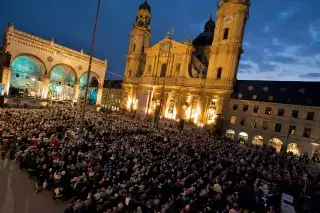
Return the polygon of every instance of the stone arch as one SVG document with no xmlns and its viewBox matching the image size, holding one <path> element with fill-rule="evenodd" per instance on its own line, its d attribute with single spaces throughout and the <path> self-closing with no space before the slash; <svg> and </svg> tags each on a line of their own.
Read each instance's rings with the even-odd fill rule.
<svg viewBox="0 0 320 213">
<path fill-rule="evenodd" d="M 82 85 L 85 85 L 87 76 L 88 74 L 88 72 L 85 72 L 81 74 L 79 78 L 80 83 L 80 87 Z M 100 86 L 101 84 L 102 83 L 98 74 L 92 71 L 90 73 L 90 78 L 92 79 L 94 77 L 97 79 L 99 84 L 97 85 Z"/>
<path fill-rule="evenodd" d="M 258 135 L 256 136 L 254 136 L 252 142 L 252 144 L 259 146 L 263 146 L 264 143 L 263 138 L 262 136 Z"/>
<path fill-rule="evenodd" d="M 100 80 L 99 75 L 98 75 L 94 72 L 91 71 L 90 75 L 89 88 L 88 92 L 89 104 L 94 105 L 95 105 L 98 99 L 98 88 L 101 84 L 102 83 Z M 88 72 L 83 72 L 79 79 L 80 82 L 79 95 L 82 99 L 83 98 L 85 97 L 85 91 L 88 74 Z M 96 83 L 93 83 L 94 82 Z"/>
<path fill-rule="evenodd" d="M 23 96 L 27 96 L 40 97 L 42 96 L 43 84 L 43 77 L 47 72 L 47 68 L 44 62 L 40 58 L 36 56 L 31 54 L 27 54 L 23 53 L 16 56 L 12 59 L 10 63 L 11 71 L 9 94 L 11 96 L 19 96 L 23 94 Z"/>
<path fill-rule="evenodd" d="M 73 88 L 77 80 L 77 74 L 74 69 L 70 66 L 66 64 L 56 64 L 56 65 L 52 67 L 49 73 L 49 78 L 50 80 L 48 97 L 52 99 L 53 100 L 72 100 L 73 96 L 73 92 L 74 90 Z"/>
<path fill-rule="evenodd" d="M 301 154 L 301 147 L 296 143 L 292 143 L 288 144 L 287 148 L 287 152 L 291 152 L 295 155 L 300 156 Z"/>
<path fill-rule="evenodd" d="M 249 137 L 247 133 L 245 132 L 240 132 L 238 136 L 238 141 L 239 139 L 240 143 L 246 143 L 247 142 Z"/>
<path fill-rule="evenodd" d="M 54 65 L 51 69 L 48 74 L 49 78 L 51 76 L 51 72 L 57 67 L 62 67 L 66 69 L 69 69 L 67 70 L 71 72 L 69 73 L 72 73 L 75 77 L 75 81 L 76 83 L 79 79 L 78 80 L 78 75 L 74 68 L 71 66 L 67 64 L 61 63 Z"/>
<path fill-rule="evenodd" d="M 282 147 L 283 143 L 280 139 L 276 138 L 273 138 L 269 140 L 269 142 L 268 146 L 270 146 L 276 149 L 277 152 L 280 152 Z"/>
<path fill-rule="evenodd" d="M 33 54 L 27 53 L 23 53 L 19 54 L 11 58 L 10 67 L 11 69 L 12 67 L 12 65 L 14 61 L 18 58 L 22 56 L 24 56 L 36 59 L 44 68 L 44 72 L 43 75 L 47 74 L 48 70 L 46 65 L 43 60 L 39 57 Z"/>
<path fill-rule="evenodd" d="M 235 131 L 231 129 L 230 129 L 226 131 L 226 137 L 233 140 L 235 139 Z"/>
</svg>

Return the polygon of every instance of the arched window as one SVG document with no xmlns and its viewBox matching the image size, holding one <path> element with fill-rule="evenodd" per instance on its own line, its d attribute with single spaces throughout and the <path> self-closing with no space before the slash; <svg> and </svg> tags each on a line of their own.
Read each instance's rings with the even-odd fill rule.
<svg viewBox="0 0 320 213">
<path fill-rule="evenodd" d="M 136 44 L 134 44 L 133 46 L 133 50 L 134 52 L 136 48 Z"/>
<path fill-rule="evenodd" d="M 144 52 L 144 45 L 142 45 L 142 55 Z"/>
<path fill-rule="evenodd" d="M 225 40 L 228 39 L 229 29 L 230 28 L 225 28 L 227 29 L 224 29 L 223 39 Z"/>
<path fill-rule="evenodd" d="M 128 72 L 127 77 L 131 77 L 132 70 L 128 70 Z"/>
<path fill-rule="evenodd" d="M 217 73 L 217 79 L 221 79 L 222 73 L 222 69 L 223 68 L 219 67 Z"/>
<path fill-rule="evenodd" d="M 163 63 L 161 67 L 160 77 L 165 77 L 166 76 L 167 64 L 168 63 Z"/>
</svg>

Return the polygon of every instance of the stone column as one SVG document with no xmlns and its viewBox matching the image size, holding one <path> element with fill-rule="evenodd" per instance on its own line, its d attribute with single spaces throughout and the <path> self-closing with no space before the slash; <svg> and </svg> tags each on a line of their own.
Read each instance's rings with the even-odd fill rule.
<svg viewBox="0 0 320 213">
<path fill-rule="evenodd" d="M 48 75 L 44 75 L 43 78 L 43 82 L 42 95 L 42 99 L 47 99 L 47 96 L 49 91 L 50 79 Z"/>
<path fill-rule="evenodd" d="M 10 82 L 11 76 L 11 69 L 7 67 L 3 67 L 2 80 L 2 82 L 0 83 L 2 83 L 4 87 L 3 90 L 4 88 L 4 93 L 5 95 L 9 95 Z"/>
<path fill-rule="evenodd" d="M 176 113 L 176 119 L 181 119 L 181 108 L 182 104 L 181 101 L 183 94 L 184 93 L 179 92 L 177 100 L 176 105 L 175 105 L 177 110 Z"/>
<path fill-rule="evenodd" d="M 101 99 L 102 97 L 103 87 L 101 86 L 98 87 L 98 92 L 96 104 L 99 105 L 97 104 L 101 104 Z"/>
<path fill-rule="evenodd" d="M 205 98 L 205 102 L 203 114 L 203 123 L 206 124 L 207 124 L 207 116 L 209 104 L 209 98 L 207 95 Z"/>
<path fill-rule="evenodd" d="M 77 100 L 79 95 L 79 92 L 80 82 L 78 81 L 74 83 L 73 92 L 72 96 L 73 100 Z"/>
</svg>

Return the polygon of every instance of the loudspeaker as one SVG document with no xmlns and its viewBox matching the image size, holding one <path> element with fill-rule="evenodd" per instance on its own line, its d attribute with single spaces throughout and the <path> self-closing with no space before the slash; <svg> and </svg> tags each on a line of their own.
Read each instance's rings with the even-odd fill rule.
<svg viewBox="0 0 320 213">
<path fill-rule="evenodd" d="M 4 96 L 0 96 L 0 107 L 3 108 L 4 106 Z"/>
</svg>

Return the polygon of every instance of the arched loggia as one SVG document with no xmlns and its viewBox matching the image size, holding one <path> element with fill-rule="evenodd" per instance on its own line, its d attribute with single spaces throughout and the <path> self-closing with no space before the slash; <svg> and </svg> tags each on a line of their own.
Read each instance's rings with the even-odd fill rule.
<svg viewBox="0 0 320 213">
<path fill-rule="evenodd" d="M 90 105 L 95 105 L 98 97 L 98 88 L 100 84 L 100 80 L 97 74 L 93 72 L 90 72 L 90 77 L 88 94 L 89 102 Z M 84 98 L 85 94 L 85 91 L 88 78 L 88 73 L 86 72 L 82 74 L 80 78 L 80 83 L 79 94 L 80 98 Z"/>
<path fill-rule="evenodd" d="M 50 73 L 50 79 L 49 92 L 48 97 L 52 99 L 53 100 L 72 100 L 73 96 L 73 88 L 77 78 L 76 73 L 71 67 L 67 65 L 61 64 L 62 65 L 57 65 L 53 67 Z"/>
<path fill-rule="evenodd" d="M 43 77 L 46 72 L 46 69 L 44 64 L 40 59 L 35 56 L 27 54 L 29 55 L 20 55 L 14 58 L 11 63 L 11 71 L 10 84 L 9 95 L 14 96 L 22 96 L 41 97 L 42 93 L 43 83 Z"/>
</svg>

